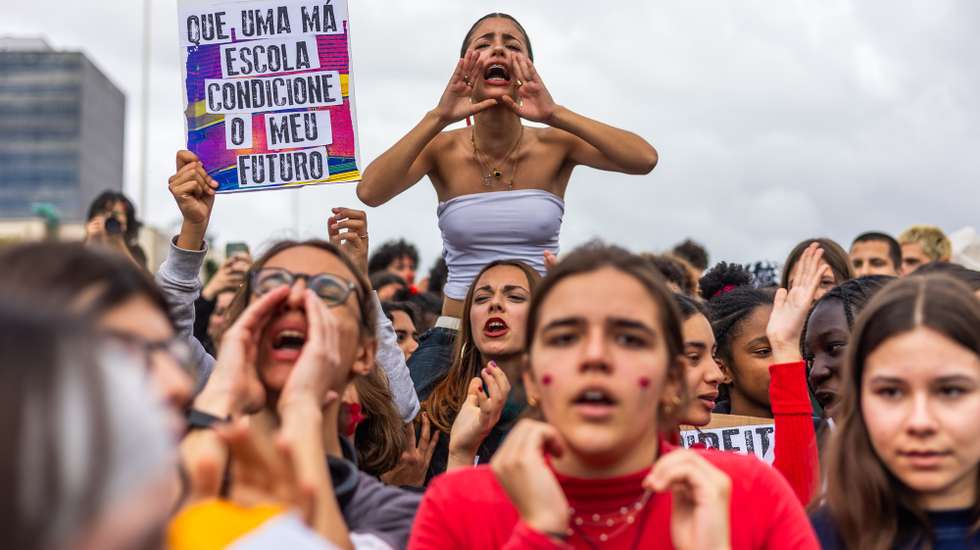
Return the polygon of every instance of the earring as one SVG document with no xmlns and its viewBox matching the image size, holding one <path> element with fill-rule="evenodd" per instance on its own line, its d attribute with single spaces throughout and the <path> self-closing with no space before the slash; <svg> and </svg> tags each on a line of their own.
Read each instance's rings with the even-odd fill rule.
<svg viewBox="0 0 980 550">
<path fill-rule="evenodd" d="M 528 396 L 527 398 L 527 402 L 529 407 L 536 408 L 538 405 L 538 399 L 533 396 Z"/>
<path fill-rule="evenodd" d="M 670 400 L 664 403 L 661 403 L 660 407 L 664 415 L 669 416 L 673 414 L 675 410 L 680 404 L 681 400 L 679 396 L 674 395 Z"/>
</svg>

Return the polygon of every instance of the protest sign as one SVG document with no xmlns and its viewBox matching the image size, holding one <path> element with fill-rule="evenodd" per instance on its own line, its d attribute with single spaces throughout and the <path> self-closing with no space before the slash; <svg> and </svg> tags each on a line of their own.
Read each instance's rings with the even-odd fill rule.
<svg viewBox="0 0 980 550">
<path fill-rule="evenodd" d="M 712 414 L 711 421 L 708 425 L 696 428 L 691 426 L 681 426 L 681 442 L 686 449 L 698 443 L 706 447 L 755 455 L 771 465 L 774 460 L 774 447 L 775 431 L 773 419 L 734 415 Z"/>
<path fill-rule="evenodd" d="M 219 192 L 236 192 L 320 183 L 352 182 L 361 179 L 350 55 L 350 35 L 347 0 L 179 0 L 179 25 L 184 77 L 187 148 L 199 157 L 209 175 L 219 182 Z"/>
</svg>

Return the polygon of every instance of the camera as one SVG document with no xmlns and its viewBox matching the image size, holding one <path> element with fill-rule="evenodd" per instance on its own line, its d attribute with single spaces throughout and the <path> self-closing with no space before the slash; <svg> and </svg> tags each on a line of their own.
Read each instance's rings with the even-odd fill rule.
<svg viewBox="0 0 980 550">
<path fill-rule="evenodd" d="M 122 225 L 120 221 L 112 215 L 106 218 L 104 226 L 106 234 L 111 235 L 120 235 L 122 232 Z"/>
</svg>

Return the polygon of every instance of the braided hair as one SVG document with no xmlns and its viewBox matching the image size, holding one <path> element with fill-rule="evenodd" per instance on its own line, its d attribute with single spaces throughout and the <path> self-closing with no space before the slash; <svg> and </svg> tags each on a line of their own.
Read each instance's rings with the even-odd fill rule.
<svg viewBox="0 0 980 550">
<path fill-rule="evenodd" d="M 870 275 L 861 278 L 848 280 L 831 289 L 813 304 L 807 316 L 800 339 L 800 352 L 808 364 L 812 361 L 812 353 L 806 349 L 805 343 L 810 320 L 813 313 L 820 304 L 836 299 L 842 303 L 848 328 L 853 328 L 854 320 L 873 295 L 896 277 L 884 275 Z"/>
<path fill-rule="evenodd" d="M 700 280 L 701 295 L 707 302 L 708 315 L 716 340 L 716 357 L 731 366 L 731 343 L 739 333 L 744 322 L 757 308 L 772 305 L 775 293 L 772 289 L 761 289 L 752 287 L 753 275 L 742 265 L 724 262 L 720 262 L 705 274 Z"/>
</svg>

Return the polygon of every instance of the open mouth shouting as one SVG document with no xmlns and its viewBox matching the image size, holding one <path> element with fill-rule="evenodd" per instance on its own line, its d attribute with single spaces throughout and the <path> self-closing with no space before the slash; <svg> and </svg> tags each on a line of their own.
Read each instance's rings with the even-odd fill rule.
<svg viewBox="0 0 980 550">
<path fill-rule="evenodd" d="M 302 349 L 305 344 L 307 337 L 306 326 L 298 323 L 285 323 L 280 326 L 275 328 L 271 342 L 272 351 L 271 356 L 276 361 L 292 362 L 298 359 Z"/>
<path fill-rule="evenodd" d="M 510 82 L 510 74 L 508 70 L 504 65 L 498 63 L 487 65 L 484 74 L 484 80 L 488 85 L 501 86 L 508 86 Z"/>
<path fill-rule="evenodd" d="M 489 338 L 499 338 L 508 334 L 510 330 L 506 322 L 502 319 L 498 317 L 492 317 L 486 321 L 483 331 L 485 336 Z"/>
<path fill-rule="evenodd" d="M 597 386 L 593 386 L 585 389 L 576 395 L 572 402 L 573 408 L 579 415 L 588 420 L 605 420 L 612 416 L 618 401 L 612 393 L 605 389 Z"/>
</svg>

